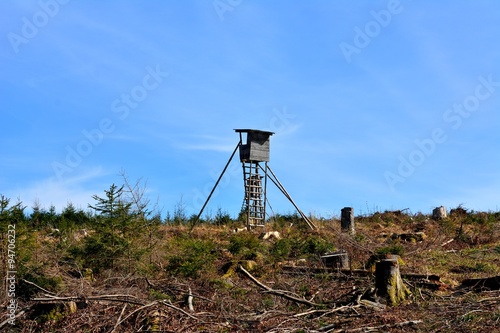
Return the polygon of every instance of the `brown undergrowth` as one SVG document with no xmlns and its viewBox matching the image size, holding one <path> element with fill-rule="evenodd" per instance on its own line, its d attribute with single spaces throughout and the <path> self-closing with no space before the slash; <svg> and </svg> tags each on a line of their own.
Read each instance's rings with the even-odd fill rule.
<svg viewBox="0 0 500 333">
<path fill-rule="evenodd" d="M 298 220 L 272 221 L 264 229 L 279 232 L 280 238 L 259 239 L 260 231 L 233 233 L 233 227 L 200 224 L 191 231 L 186 225 L 162 225 L 153 236 L 147 234 L 135 236 L 135 244 L 154 244 L 149 251 L 138 251 L 133 258 L 126 253 L 113 259 L 113 267 L 92 267 L 89 262 L 75 255 L 86 239 L 62 237 L 43 230 L 37 231 L 35 251 L 22 263 L 24 272 L 17 284 L 18 317 L 14 326 L 4 322 L 1 329 L 9 329 L 14 332 L 318 332 L 493 332 L 500 324 L 500 293 L 498 285 L 500 258 L 499 214 L 460 211 L 438 222 L 423 214 L 411 214 L 406 211 L 392 211 L 356 217 L 356 234 L 352 236 L 341 233 L 338 219 L 314 220 L 319 230 L 310 230 Z M 373 264 L 377 257 L 388 253 L 400 255 L 404 263 L 401 267 L 403 279 L 411 294 L 404 303 L 396 307 L 385 306 L 375 299 L 380 306 L 372 306 L 359 300 L 372 297 L 374 284 Z M 350 255 L 350 269 L 342 270 L 325 267 L 319 258 L 323 253 L 344 249 Z M 408 236 L 418 232 L 425 234 L 423 240 Z"/>
</svg>

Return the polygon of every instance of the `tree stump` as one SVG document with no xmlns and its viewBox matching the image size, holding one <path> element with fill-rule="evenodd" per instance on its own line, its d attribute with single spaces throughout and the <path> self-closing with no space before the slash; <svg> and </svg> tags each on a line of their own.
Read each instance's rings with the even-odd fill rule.
<svg viewBox="0 0 500 333">
<path fill-rule="evenodd" d="M 345 207 L 341 209 L 341 228 L 342 232 L 347 233 L 351 235 L 355 235 L 355 228 L 354 217 L 353 208 L 351 207 Z"/>
<path fill-rule="evenodd" d="M 383 259 L 376 263 L 375 279 L 376 277 L 375 286 L 377 291 L 377 295 L 386 299 L 389 305 L 395 306 L 403 302 L 410 293 L 407 287 L 405 286 L 401 277 L 399 269 L 398 256 L 394 255 L 390 255 L 389 258 Z"/>
<path fill-rule="evenodd" d="M 447 215 L 446 208 L 443 206 L 439 206 L 441 207 L 436 207 L 434 210 L 433 208 L 432 217 L 435 220 L 442 220 L 442 219 L 447 217 Z"/>
</svg>

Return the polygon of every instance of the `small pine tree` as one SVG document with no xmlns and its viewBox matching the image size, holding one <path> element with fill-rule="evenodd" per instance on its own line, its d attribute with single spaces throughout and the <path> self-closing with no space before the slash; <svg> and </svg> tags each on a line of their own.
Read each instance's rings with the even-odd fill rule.
<svg viewBox="0 0 500 333">
<path fill-rule="evenodd" d="M 95 233 L 86 239 L 85 245 L 83 253 L 86 257 L 85 261 L 92 266 L 94 270 L 98 271 L 103 268 L 115 268 L 117 259 L 122 256 L 130 253 L 130 245 L 133 232 L 133 217 L 131 214 L 131 204 L 122 199 L 123 191 L 123 186 L 119 187 L 112 183 L 109 190 L 105 190 L 105 197 L 102 198 L 97 195 L 91 197 L 98 203 L 88 206 L 96 211 L 96 215 L 94 227 Z"/>
</svg>

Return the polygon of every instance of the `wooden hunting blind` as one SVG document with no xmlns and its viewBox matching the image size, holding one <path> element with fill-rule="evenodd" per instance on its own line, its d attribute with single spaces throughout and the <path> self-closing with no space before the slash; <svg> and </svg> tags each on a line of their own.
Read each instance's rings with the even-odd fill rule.
<svg viewBox="0 0 500 333">
<path fill-rule="evenodd" d="M 247 227 L 263 226 L 266 218 L 265 210 L 266 212 L 267 172 L 268 167 L 267 163 L 270 159 L 270 136 L 275 133 L 272 132 L 248 129 L 235 129 L 235 132 L 239 133 L 240 137 L 240 146 L 239 144 L 240 159 L 243 169 L 243 174 L 245 193 L 242 207 L 242 211 L 246 212 L 246 220 Z M 264 167 L 263 174 L 259 173 L 261 167 L 259 162 L 264 162 Z M 246 143 L 243 145 L 243 138 L 246 133 Z"/>
<path fill-rule="evenodd" d="M 243 142 L 243 135 L 246 134 L 246 143 L 244 144 L 242 143 L 239 148 L 240 152 L 240 162 L 269 162 L 270 158 L 270 136 L 274 134 L 273 132 L 264 131 L 247 129 L 235 129 L 235 133 L 236 132 L 240 134 L 240 142 Z"/>
<path fill-rule="evenodd" d="M 200 211 L 196 219 L 196 223 L 199 219 L 204 209 L 207 204 L 235 154 L 239 150 L 241 165 L 242 163 L 245 193 L 242 207 L 242 211 L 246 213 L 246 224 L 248 231 L 253 227 L 264 226 L 266 220 L 267 186 L 268 177 L 275 184 L 282 193 L 286 196 L 309 226 L 312 230 L 316 228 L 306 215 L 299 209 L 283 186 L 279 181 L 268 165 L 270 158 L 270 138 L 274 133 L 269 131 L 265 131 L 252 129 L 235 129 L 235 133 L 239 133 L 239 141 L 231 156 Z"/>
</svg>

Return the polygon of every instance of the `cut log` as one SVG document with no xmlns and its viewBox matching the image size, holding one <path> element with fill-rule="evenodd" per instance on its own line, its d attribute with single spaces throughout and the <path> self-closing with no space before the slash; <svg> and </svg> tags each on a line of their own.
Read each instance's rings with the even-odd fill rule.
<svg viewBox="0 0 500 333">
<path fill-rule="evenodd" d="M 319 274 L 338 273 L 339 270 L 328 267 L 319 267 L 299 266 L 295 266 L 285 265 L 281 267 L 282 271 L 287 274 L 294 274 L 298 275 L 311 274 Z M 359 269 L 340 269 L 340 272 L 348 276 L 369 276 L 373 275 L 373 272 L 367 270 Z"/>
<path fill-rule="evenodd" d="M 395 306 L 403 302 L 410 293 L 407 287 L 405 286 L 401 277 L 399 269 L 398 256 L 391 256 L 391 258 L 383 259 L 376 263 L 375 279 L 376 277 L 375 285 L 377 292 L 377 296 L 385 298 L 389 305 Z"/>
<path fill-rule="evenodd" d="M 462 286 L 468 287 L 472 287 L 473 289 L 480 290 L 500 290 L 500 276 L 495 276 L 493 277 L 483 278 L 467 279 L 463 281 L 462 282 Z"/>
<path fill-rule="evenodd" d="M 420 242 L 424 241 L 427 237 L 424 232 L 419 231 L 421 232 L 409 233 L 400 233 L 402 234 L 394 233 L 392 234 L 391 239 L 399 239 L 408 242 L 417 243 L 415 242 Z"/>
<path fill-rule="evenodd" d="M 326 267 L 331 267 L 339 269 L 349 269 L 349 256 L 347 252 L 345 251 L 336 251 L 338 252 L 329 253 L 324 255 L 320 257 L 322 261 Z"/>
</svg>

